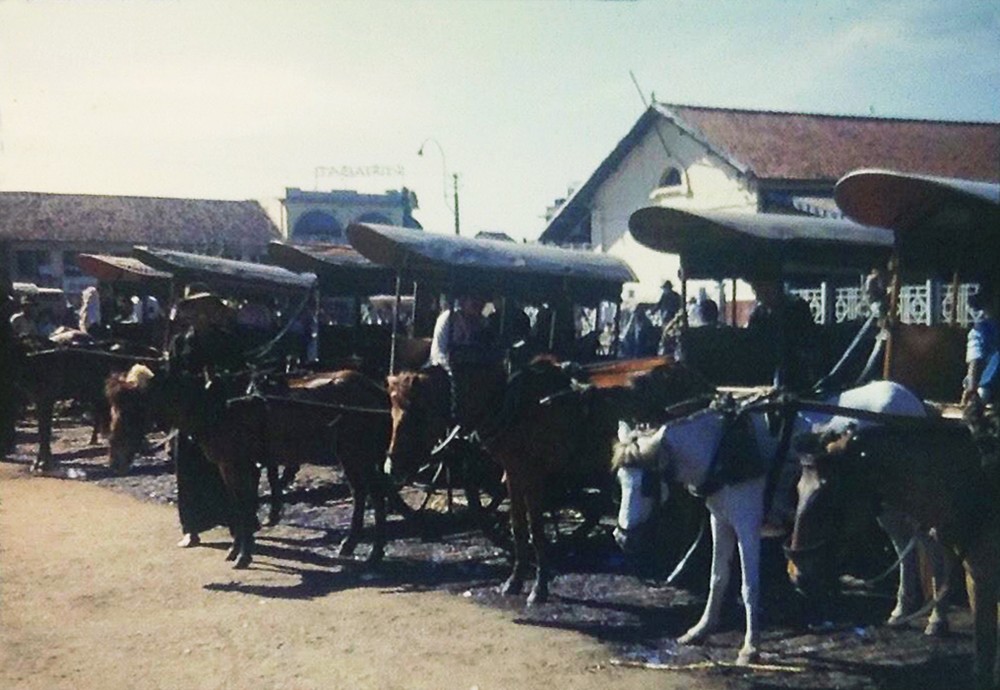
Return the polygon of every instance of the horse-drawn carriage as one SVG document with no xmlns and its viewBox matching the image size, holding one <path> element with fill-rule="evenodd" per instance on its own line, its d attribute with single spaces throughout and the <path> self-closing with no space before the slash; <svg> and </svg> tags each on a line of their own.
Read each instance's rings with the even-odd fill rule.
<svg viewBox="0 0 1000 690">
<path fill-rule="evenodd" d="M 412 300 L 413 318 L 407 328 L 395 327 L 390 370 L 409 370 L 390 378 L 390 392 L 420 395 L 416 390 L 441 390 L 441 396 L 455 398 L 450 402 L 435 405 L 437 424 L 422 424 L 428 439 L 414 461 L 400 443 L 391 445 L 389 455 L 398 471 L 401 465 L 409 465 L 410 482 L 421 491 L 410 492 L 416 507 L 423 509 L 437 492 L 444 493 L 449 511 L 455 499 L 453 488 L 462 487 L 464 501 L 497 540 L 507 542 L 500 529 L 489 529 L 506 492 L 500 483 L 501 469 L 485 457 L 477 432 L 501 405 L 512 355 L 516 359 L 518 350 L 528 349 L 532 354 L 545 353 L 559 360 L 593 362 L 609 358 L 601 354 L 598 336 L 607 328 L 613 341 L 617 330 L 617 308 L 623 283 L 636 278 L 623 261 L 609 256 L 535 245 L 437 235 L 388 226 L 355 223 L 346 230 L 353 246 L 372 262 L 391 268 L 396 274 L 396 315 L 403 296 L 404 285 Z M 403 363 L 401 353 L 415 351 L 428 352 L 435 313 L 450 298 L 471 293 L 482 295 L 492 311 L 491 332 L 495 346 L 471 360 L 452 364 L 452 385 L 433 383 L 434 370 L 416 371 L 420 363 Z M 407 416 L 401 410 L 394 412 L 395 439 L 406 435 Z M 534 321 L 528 334 L 517 327 L 518 318 L 527 321 L 530 310 Z M 628 367 L 616 367 L 619 382 Z M 597 319 L 601 313 L 608 320 L 602 324 Z M 646 368 L 663 361 L 644 362 Z M 610 374 L 605 366 L 602 381 Z"/>
</svg>

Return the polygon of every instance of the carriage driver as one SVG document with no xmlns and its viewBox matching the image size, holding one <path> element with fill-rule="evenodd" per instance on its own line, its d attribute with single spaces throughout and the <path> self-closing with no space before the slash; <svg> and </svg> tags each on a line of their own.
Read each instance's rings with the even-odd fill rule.
<svg viewBox="0 0 1000 690">
<path fill-rule="evenodd" d="M 428 364 L 441 366 L 451 371 L 456 364 L 481 361 L 486 357 L 489 345 L 489 330 L 483 312 L 486 300 L 479 294 L 465 294 L 457 299 L 458 307 L 442 311 L 435 322 Z"/>
<path fill-rule="evenodd" d="M 232 327 L 235 322 L 235 313 L 218 297 L 193 285 L 188 291 L 188 295 L 177 303 L 174 318 L 176 325 L 182 329 L 171 341 L 169 352 L 170 373 L 206 376 L 214 370 L 239 368 L 242 358 L 239 348 L 239 339 L 234 337 Z M 185 434 L 177 433 L 172 450 L 176 471 L 178 512 L 183 536 L 177 545 L 182 548 L 195 546 L 200 543 L 199 533 L 220 525 L 228 524 L 226 492 L 218 468 L 206 459 L 194 439 Z"/>
</svg>

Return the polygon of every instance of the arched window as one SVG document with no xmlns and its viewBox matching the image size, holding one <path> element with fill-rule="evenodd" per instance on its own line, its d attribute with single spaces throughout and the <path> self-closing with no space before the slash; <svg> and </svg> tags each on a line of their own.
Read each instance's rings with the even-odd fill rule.
<svg viewBox="0 0 1000 690">
<path fill-rule="evenodd" d="M 327 212 L 317 210 L 313 210 L 304 214 L 296 221 L 292 233 L 292 239 L 301 239 L 307 241 L 319 241 L 323 240 L 334 241 L 342 241 L 344 236 L 342 226 L 334 216 Z"/>
</svg>

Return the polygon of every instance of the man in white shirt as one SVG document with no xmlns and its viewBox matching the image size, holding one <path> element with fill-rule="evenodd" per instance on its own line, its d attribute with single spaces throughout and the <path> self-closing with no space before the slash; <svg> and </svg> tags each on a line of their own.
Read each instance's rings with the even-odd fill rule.
<svg viewBox="0 0 1000 690">
<path fill-rule="evenodd" d="M 483 315 L 484 300 L 477 296 L 463 296 L 458 299 L 458 309 L 453 308 L 441 312 L 436 321 L 430 351 L 429 364 L 442 366 L 448 369 L 452 368 L 456 352 L 464 348 L 483 347 L 487 330 L 486 321 Z"/>
</svg>

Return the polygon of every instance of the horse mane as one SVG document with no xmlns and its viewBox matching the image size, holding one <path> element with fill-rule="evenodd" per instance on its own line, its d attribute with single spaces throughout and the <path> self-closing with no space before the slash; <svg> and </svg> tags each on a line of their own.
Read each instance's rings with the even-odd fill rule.
<svg viewBox="0 0 1000 690">
<path fill-rule="evenodd" d="M 646 469 L 654 469 L 656 465 L 658 446 L 653 446 L 654 452 L 649 452 L 649 447 L 644 448 L 639 442 L 644 440 L 649 441 L 654 436 L 662 431 L 665 427 L 659 429 L 649 430 L 631 430 L 625 436 L 614 443 L 612 452 L 611 467 L 612 472 L 625 467 L 636 467 Z"/>
</svg>

